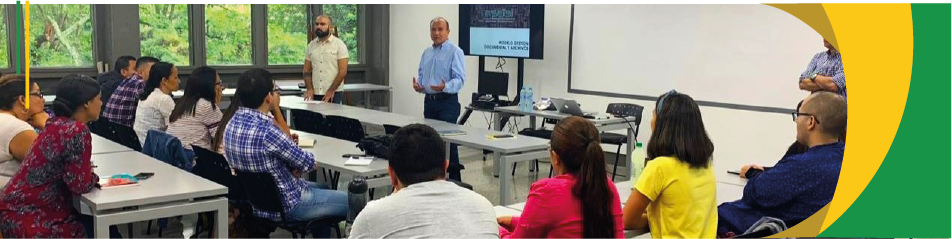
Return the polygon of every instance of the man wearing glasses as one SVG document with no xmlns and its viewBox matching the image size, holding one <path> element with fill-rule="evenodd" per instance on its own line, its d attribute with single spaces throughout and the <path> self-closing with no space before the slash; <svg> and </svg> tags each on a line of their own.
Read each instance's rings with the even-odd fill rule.
<svg viewBox="0 0 952 239">
<path fill-rule="evenodd" d="M 348 50 L 346 45 L 343 41 L 332 34 L 334 27 L 332 19 L 324 14 L 316 18 L 314 24 L 314 29 L 315 39 L 309 43 L 307 48 L 304 66 L 304 79 L 306 91 L 303 97 L 307 100 L 320 100 L 326 102 L 342 103 L 342 97 L 339 93 L 347 72 L 349 56 Z"/>
<path fill-rule="evenodd" d="M 743 196 L 740 200 L 721 204 L 718 208 L 718 236 L 740 235 L 763 217 L 772 217 L 782 220 L 787 227 L 792 227 L 820 210 L 832 200 L 838 179 L 845 149 L 845 143 L 842 137 L 847 127 L 847 102 L 842 96 L 829 92 L 818 92 L 807 97 L 797 111 L 792 113 L 797 132 L 797 142 L 808 147 L 807 151 L 799 154 L 788 153 L 772 168 L 766 172 L 761 165 L 751 164 L 743 166 L 740 174 L 749 180 L 745 186 Z"/>
</svg>

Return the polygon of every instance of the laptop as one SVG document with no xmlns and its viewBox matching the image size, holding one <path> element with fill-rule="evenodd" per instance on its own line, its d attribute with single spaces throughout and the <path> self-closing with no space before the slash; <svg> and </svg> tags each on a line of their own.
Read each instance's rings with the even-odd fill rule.
<svg viewBox="0 0 952 239">
<path fill-rule="evenodd" d="M 553 105 L 555 106 L 558 112 L 574 116 L 586 117 L 590 117 L 594 115 L 593 113 L 586 113 L 581 110 L 579 104 L 575 100 L 552 98 Z"/>
</svg>

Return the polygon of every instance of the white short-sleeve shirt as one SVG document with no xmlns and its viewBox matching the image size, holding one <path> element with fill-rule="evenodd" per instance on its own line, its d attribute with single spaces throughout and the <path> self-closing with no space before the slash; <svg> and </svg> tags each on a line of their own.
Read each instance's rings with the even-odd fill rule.
<svg viewBox="0 0 952 239">
<path fill-rule="evenodd" d="M 333 82 L 339 71 L 338 66 L 338 60 L 349 58 L 349 53 L 346 44 L 340 39 L 332 35 L 325 41 L 321 41 L 320 38 L 316 38 L 309 43 L 308 46 L 305 59 L 311 61 L 312 73 L 312 82 L 315 89 L 315 94 L 323 94 L 332 86 Z M 337 92 L 341 91 L 343 87 L 338 87 Z"/>
</svg>

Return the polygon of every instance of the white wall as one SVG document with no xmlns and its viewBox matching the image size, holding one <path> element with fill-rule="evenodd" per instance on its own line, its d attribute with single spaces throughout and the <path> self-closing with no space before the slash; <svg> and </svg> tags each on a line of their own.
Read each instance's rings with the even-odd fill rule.
<svg viewBox="0 0 952 239">
<path fill-rule="evenodd" d="M 701 107 L 707 131 L 715 145 L 715 168 L 719 176 L 729 169 L 736 169 L 746 163 L 774 164 L 795 139 L 795 127 L 788 114 L 766 113 L 708 107 Z M 390 78 L 393 89 L 393 112 L 422 117 L 422 96 L 412 90 L 410 82 L 416 71 L 420 56 L 424 48 L 431 44 L 428 33 L 428 23 L 433 17 L 441 16 L 451 21 L 451 28 L 458 26 L 458 5 L 391 5 L 390 12 Z M 544 60 L 526 60 L 525 73 L 525 83 L 533 88 L 536 96 L 562 97 L 575 99 L 588 111 L 601 111 L 610 103 L 635 103 L 646 107 L 645 116 L 638 140 L 645 143 L 650 135 L 651 111 L 655 102 L 574 94 L 569 94 L 567 88 L 567 71 L 570 17 L 571 5 L 550 5 L 546 6 Z M 462 105 L 469 105 L 469 95 L 476 90 L 478 61 L 476 57 L 467 57 L 467 82 L 460 94 Z M 511 77 L 510 84 L 515 85 L 515 60 L 510 59 L 507 65 Z M 469 124 L 473 126 L 485 126 L 479 113 L 474 113 Z M 496 60 L 487 59 L 487 68 L 494 68 Z M 597 62 L 576 62 L 572 64 L 600 64 Z M 457 34 L 451 31 L 450 39 L 455 41 Z M 791 102 L 790 109 L 797 103 Z M 810 59 L 803 59 L 804 65 Z M 592 79 L 572 79 L 575 81 Z"/>
</svg>

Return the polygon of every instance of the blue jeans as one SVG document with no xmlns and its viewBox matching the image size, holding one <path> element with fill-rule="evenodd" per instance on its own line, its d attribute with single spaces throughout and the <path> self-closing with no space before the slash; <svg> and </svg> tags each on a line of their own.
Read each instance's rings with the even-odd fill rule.
<svg viewBox="0 0 952 239">
<path fill-rule="evenodd" d="M 302 193 L 300 202 L 291 209 L 287 215 L 291 219 L 297 221 L 301 221 L 330 216 L 337 216 L 346 217 L 349 210 L 348 201 L 348 197 L 346 193 L 342 191 L 330 190 L 325 187 L 312 182 L 308 182 L 308 188 Z M 330 236 L 330 228 L 319 228 L 312 232 L 314 238 L 326 238 Z"/>
<path fill-rule="evenodd" d="M 454 94 L 453 95 L 445 94 L 446 98 L 442 99 L 431 99 L 426 97 L 424 101 L 424 117 L 428 119 L 433 119 L 455 124 L 456 124 L 461 112 L 461 106 L 458 99 L 458 95 Z M 450 149 L 450 165 L 447 170 L 448 178 L 462 183 L 460 170 L 463 168 L 459 160 L 457 144 L 451 144 Z"/>
</svg>

